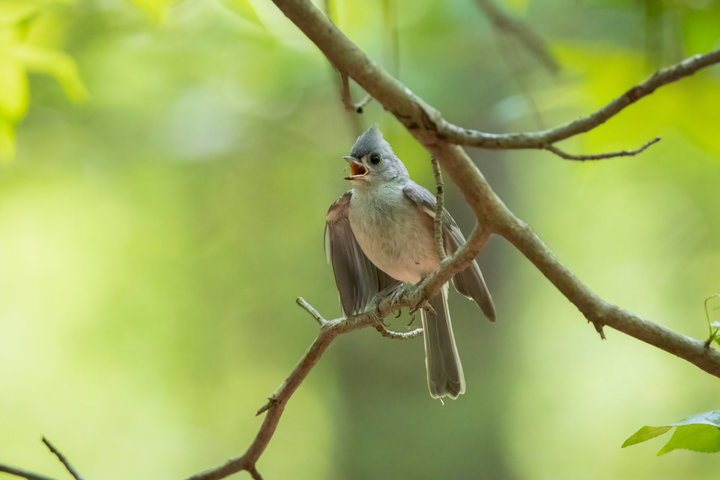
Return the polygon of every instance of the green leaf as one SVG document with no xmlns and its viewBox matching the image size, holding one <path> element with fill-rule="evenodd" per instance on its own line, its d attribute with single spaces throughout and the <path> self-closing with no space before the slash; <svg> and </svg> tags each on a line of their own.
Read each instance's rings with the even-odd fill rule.
<svg viewBox="0 0 720 480">
<path fill-rule="evenodd" d="M 672 437 L 662 448 L 657 455 L 663 455 L 675 449 L 686 449 L 699 452 L 711 453 L 720 451 L 720 430 L 717 426 L 705 424 L 691 424 L 677 427 Z"/>
<path fill-rule="evenodd" d="M 622 448 L 646 441 L 653 438 L 663 434 L 670 430 L 673 426 L 660 426 L 656 427 L 652 426 L 644 426 L 628 438 L 626 439 L 621 448 Z"/>
<path fill-rule="evenodd" d="M 52 75 L 59 81 L 68 97 L 74 101 L 81 101 L 87 99 L 87 91 L 84 84 L 80 78 L 76 64 L 70 56 L 60 51 L 27 45 L 16 45 L 7 49 L 15 58 L 19 62 L 28 70 L 45 73 Z"/>
<path fill-rule="evenodd" d="M 26 71 L 22 64 L 15 59 L 6 49 L 0 49 L 0 93 L 0 119 L 5 119 L 12 122 L 19 121 L 25 114 L 27 110 L 29 101 L 29 95 Z"/>
<path fill-rule="evenodd" d="M 692 415 L 678 422 L 660 426 L 644 426 L 623 442 L 622 448 L 646 441 L 663 434 L 675 426 L 676 430 L 670 440 L 663 446 L 657 455 L 663 455 L 675 449 L 686 449 L 701 452 L 720 452 L 720 410 L 712 410 Z"/>
</svg>

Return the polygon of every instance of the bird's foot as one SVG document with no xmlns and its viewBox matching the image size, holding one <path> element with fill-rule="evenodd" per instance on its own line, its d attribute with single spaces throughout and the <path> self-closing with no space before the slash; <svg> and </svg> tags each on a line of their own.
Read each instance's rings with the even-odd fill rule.
<svg viewBox="0 0 720 480">
<path fill-rule="evenodd" d="M 414 314 L 420 310 L 422 309 L 423 310 L 429 314 L 435 315 L 435 310 L 430 303 L 426 300 L 417 305 L 408 313 L 413 314 Z"/>
<path fill-rule="evenodd" d="M 397 308 L 396 318 L 400 317 L 402 306 L 398 306 L 396 305 L 399 301 L 402 296 L 404 295 L 408 288 L 412 286 L 411 284 L 401 283 L 394 291 L 390 299 L 390 308 L 392 312 L 395 312 Z"/>
</svg>

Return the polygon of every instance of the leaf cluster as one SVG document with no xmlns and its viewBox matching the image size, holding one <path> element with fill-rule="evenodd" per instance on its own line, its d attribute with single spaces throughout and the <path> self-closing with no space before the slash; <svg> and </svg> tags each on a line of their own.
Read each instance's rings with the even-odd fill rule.
<svg viewBox="0 0 720 480">
<path fill-rule="evenodd" d="M 663 455 L 677 449 L 685 449 L 698 452 L 711 453 L 720 451 L 720 410 L 712 410 L 690 416 L 677 422 L 659 426 L 644 426 L 623 442 L 622 448 L 641 443 L 661 435 L 675 427 L 675 431 L 670 439 L 659 451 L 657 455 Z"/>
</svg>

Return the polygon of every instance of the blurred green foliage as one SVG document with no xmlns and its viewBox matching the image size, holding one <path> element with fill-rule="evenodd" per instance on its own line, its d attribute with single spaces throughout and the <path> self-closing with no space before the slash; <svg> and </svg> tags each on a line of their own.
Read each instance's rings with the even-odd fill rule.
<svg viewBox="0 0 720 480">
<path fill-rule="evenodd" d="M 67 97 L 75 101 L 80 101 L 86 98 L 86 89 L 78 75 L 76 64 L 69 56 L 60 50 L 64 36 L 65 18 L 73 0 L 6 0 L 0 4 L 0 162 L 9 160 L 14 156 L 15 146 L 15 127 L 27 113 L 29 101 L 28 72 L 41 72 L 54 76 L 62 86 Z"/>
<path fill-rule="evenodd" d="M 242 453 L 261 425 L 254 413 L 285 377 L 315 336 L 316 324 L 293 301 L 300 294 L 329 318 L 341 313 L 330 268 L 324 261 L 322 234 L 326 209 L 347 187 L 343 159 L 354 139 L 326 60 L 269 2 L 79 0 L 68 2 L 5 2 L 1 4 L 0 101 L 3 153 L 10 156 L 16 131 L 16 158 L 0 172 L 0 461 L 62 477 L 62 468 L 40 443 L 41 434 L 52 440 L 87 478 L 182 478 Z M 621 451 L 620 442 L 635 426 L 716 408 L 720 392 L 717 379 L 665 353 L 609 330 L 603 343 L 575 309 L 522 257 L 500 239 L 492 239 L 480 260 L 498 309 L 498 322 L 490 326 L 474 306 L 455 295 L 451 300 L 469 393 L 440 407 L 426 392 L 422 342 L 392 342 L 366 330 L 338 338 L 289 403 L 275 437 L 257 467 L 268 478 L 487 478 L 498 479 L 715 478 L 717 458 L 683 451 L 655 459 L 652 444 Z M 702 300 L 718 289 L 720 218 L 718 206 L 720 70 L 713 68 L 659 90 L 593 132 L 561 144 L 568 152 L 593 153 L 636 147 L 658 135 L 664 139 L 638 157 L 583 164 L 563 161 L 543 151 L 470 152 L 507 205 L 528 221 L 579 277 L 606 299 L 697 339 L 707 334 Z M 506 132 L 547 127 L 587 114 L 650 75 L 655 68 L 718 47 L 720 8 L 715 2 L 596 0 L 580 2 L 515 0 L 507 5 L 548 41 L 564 69 L 557 77 L 546 74 L 526 51 L 499 49 L 496 36 L 473 2 L 397 1 L 400 79 L 454 122 L 488 131 Z M 381 0 L 369 2 L 336 1 L 337 24 L 378 62 L 388 61 Z M 365 108 L 364 123 L 378 122 L 417 182 L 432 187 L 432 172 L 426 153 L 374 102 Z M 466 233 L 474 223 L 458 192 L 448 185 L 447 204 Z M 524 68 L 508 69 L 507 55 Z"/>
</svg>

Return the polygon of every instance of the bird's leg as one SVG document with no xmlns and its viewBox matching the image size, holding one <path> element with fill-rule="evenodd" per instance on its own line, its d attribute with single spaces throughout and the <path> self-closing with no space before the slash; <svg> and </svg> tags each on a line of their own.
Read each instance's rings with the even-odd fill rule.
<svg viewBox="0 0 720 480">
<path fill-rule="evenodd" d="M 389 293 L 393 293 L 391 300 L 391 311 L 395 311 L 394 305 L 398 298 L 397 289 L 401 288 L 403 284 L 394 284 L 385 288 L 376 294 L 371 300 L 368 305 L 367 311 L 373 311 L 378 322 L 382 322 L 382 318 L 380 310 L 380 306 L 381 302 Z M 401 311 L 399 308 L 395 318 L 400 317 Z"/>
</svg>

